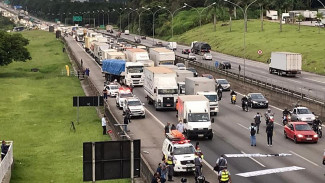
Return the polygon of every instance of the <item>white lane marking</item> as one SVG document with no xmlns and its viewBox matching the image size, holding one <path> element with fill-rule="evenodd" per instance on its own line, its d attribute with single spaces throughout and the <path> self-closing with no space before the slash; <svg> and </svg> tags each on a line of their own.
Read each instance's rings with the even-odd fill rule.
<svg viewBox="0 0 325 183">
<path fill-rule="evenodd" d="M 316 82 L 320 83 L 325 84 L 325 82 L 320 81 L 312 79 L 306 78 L 302 78 L 304 79 Z"/>
<path fill-rule="evenodd" d="M 294 154 L 299 157 L 314 165 L 318 167 L 321 167 L 319 165 L 315 163 L 300 155 L 292 151 L 288 151 L 291 152 L 293 154 Z"/>
<path fill-rule="evenodd" d="M 152 114 L 149 110 L 145 108 L 145 110 L 159 123 L 163 128 L 165 126 L 161 121 Z M 213 167 L 205 160 L 203 158 L 203 161 L 207 166 L 209 168 L 217 175 L 218 175 L 217 172 L 215 172 Z"/>
<path fill-rule="evenodd" d="M 301 170 L 306 169 L 302 167 L 292 166 L 290 167 L 286 167 L 270 169 L 255 171 L 243 173 L 236 174 L 236 175 L 244 177 L 250 177 L 264 175 L 277 173 L 281 173 L 285 172 Z"/>
<path fill-rule="evenodd" d="M 251 157 L 247 157 L 249 158 L 258 164 L 263 167 L 267 167 L 255 159 Z M 241 151 L 242 154 L 247 154 L 245 152 Z"/>
<path fill-rule="evenodd" d="M 281 153 L 277 154 L 266 154 L 257 153 L 253 154 L 223 154 L 227 157 L 232 158 L 236 158 L 251 157 L 278 157 L 291 156 L 292 154 Z"/>
<path fill-rule="evenodd" d="M 237 123 L 238 125 L 246 129 L 250 129 L 247 127 L 246 127 L 243 125 L 239 123 Z"/>
<path fill-rule="evenodd" d="M 292 79 L 287 79 L 293 82 L 300 83 L 302 83 L 300 81 L 296 81 Z"/>
</svg>

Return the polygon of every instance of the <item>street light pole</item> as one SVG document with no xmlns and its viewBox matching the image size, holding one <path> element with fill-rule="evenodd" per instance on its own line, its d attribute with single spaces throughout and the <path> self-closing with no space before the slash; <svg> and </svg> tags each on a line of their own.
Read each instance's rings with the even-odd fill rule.
<svg viewBox="0 0 325 183">
<path fill-rule="evenodd" d="M 235 6 L 239 7 L 244 15 L 244 83 L 245 81 L 245 76 L 246 60 L 246 40 L 247 24 L 247 10 L 251 5 L 257 1 L 258 0 L 256 0 L 252 2 L 247 6 L 246 6 L 245 10 L 241 7 L 238 5 L 228 0 L 224 0 L 224 1 L 234 5 Z"/>
<path fill-rule="evenodd" d="M 135 9 L 129 8 L 131 10 L 128 14 L 128 30 L 130 30 L 129 25 L 129 17 L 132 12 L 136 11 L 138 14 L 137 10 L 139 9 Z"/>
<path fill-rule="evenodd" d="M 319 0 L 316 0 L 322 5 L 325 9 L 325 5 Z"/>
<path fill-rule="evenodd" d="M 177 11 L 182 9 L 187 7 L 185 5 L 177 9 L 171 14 L 172 16 L 172 39 L 173 37 L 173 21 L 174 15 Z"/>
<path fill-rule="evenodd" d="M 163 9 L 162 8 L 161 6 L 158 6 L 159 9 L 154 12 L 153 15 L 153 46 L 154 44 L 154 32 L 155 34 L 154 25 L 155 25 L 154 22 L 155 18 L 155 14 L 159 11 Z"/>
<path fill-rule="evenodd" d="M 146 11 L 150 11 L 153 15 L 153 13 L 150 9 L 150 8 L 141 7 L 144 9 L 146 9 L 140 13 L 139 18 L 139 27 L 140 31 L 141 31 L 140 22 L 141 18 L 140 20 L 141 17 L 141 14 Z M 140 36 L 141 36 L 141 35 L 140 34 Z M 140 32 L 140 33 L 141 33 L 141 32 Z"/>
</svg>

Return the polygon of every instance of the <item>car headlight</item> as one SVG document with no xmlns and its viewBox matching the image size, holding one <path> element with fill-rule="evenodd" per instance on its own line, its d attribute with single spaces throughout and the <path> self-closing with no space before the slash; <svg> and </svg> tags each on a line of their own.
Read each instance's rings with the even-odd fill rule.
<svg viewBox="0 0 325 183">
<path fill-rule="evenodd" d="M 253 101 L 251 101 L 255 104 L 259 102 Z"/>
<path fill-rule="evenodd" d="M 304 136 L 300 134 L 296 135 L 300 138 L 302 138 Z"/>
<path fill-rule="evenodd" d="M 265 101 L 265 103 L 268 103 L 268 101 Z"/>
<path fill-rule="evenodd" d="M 317 138 L 319 136 L 316 134 L 312 137 Z"/>
</svg>

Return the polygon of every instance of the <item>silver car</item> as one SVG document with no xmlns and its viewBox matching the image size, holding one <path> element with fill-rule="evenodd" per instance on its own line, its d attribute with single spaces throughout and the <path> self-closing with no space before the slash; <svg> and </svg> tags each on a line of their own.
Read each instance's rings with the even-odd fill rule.
<svg viewBox="0 0 325 183">
<path fill-rule="evenodd" d="M 299 121 L 308 122 L 309 124 L 313 123 L 313 122 L 315 119 L 315 115 L 306 107 L 297 107 L 293 109 L 291 113 L 291 120 L 294 121 Z"/>
</svg>

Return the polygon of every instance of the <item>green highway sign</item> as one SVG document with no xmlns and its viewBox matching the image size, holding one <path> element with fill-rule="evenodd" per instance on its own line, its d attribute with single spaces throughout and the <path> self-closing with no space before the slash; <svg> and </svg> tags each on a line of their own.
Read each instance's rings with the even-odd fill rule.
<svg viewBox="0 0 325 183">
<path fill-rule="evenodd" d="M 55 22 L 58 22 L 60 20 L 57 18 L 56 17 Z"/>
<path fill-rule="evenodd" d="M 77 21 L 78 22 L 82 21 L 82 16 L 73 16 L 73 21 Z"/>
</svg>

